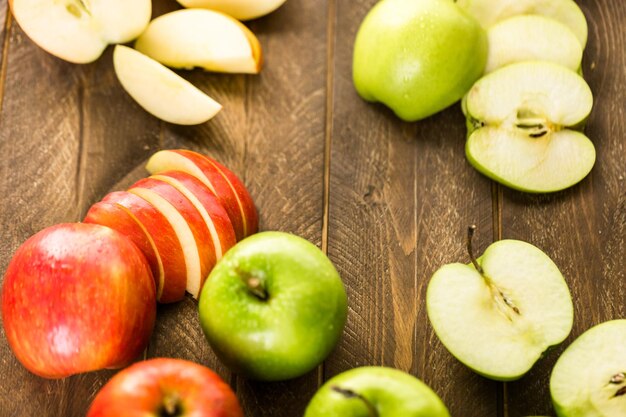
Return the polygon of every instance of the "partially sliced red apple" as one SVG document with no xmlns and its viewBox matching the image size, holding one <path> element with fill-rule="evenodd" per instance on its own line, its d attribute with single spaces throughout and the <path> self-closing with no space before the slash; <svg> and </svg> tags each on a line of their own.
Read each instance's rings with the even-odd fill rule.
<svg viewBox="0 0 626 417">
<path fill-rule="evenodd" d="M 185 150 L 164 150 L 154 154 L 147 163 L 146 168 L 151 174 L 157 174 L 166 171 L 176 170 L 185 172 L 196 177 L 206 185 L 213 192 L 228 214 L 235 230 L 236 238 L 240 240 L 256 232 L 258 228 L 258 215 L 252 199 L 244 185 L 235 174 L 214 160 L 196 152 Z"/>
<path fill-rule="evenodd" d="M 154 243 L 157 254 L 160 258 L 163 266 L 163 279 L 159 280 L 158 301 L 162 303 L 178 302 L 184 298 L 187 278 L 187 271 L 186 262 L 181 244 L 174 229 L 167 218 L 158 210 L 145 200 L 133 194 L 126 192 L 113 192 L 104 197 L 103 202 L 119 205 L 127 210 L 149 235 Z M 120 225 L 113 228 L 119 231 L 124 227 Z M 106 226 L 113 227 L 114 219 Z"/>
<path fill-rule="evenodd" d="M 240 20 L 248 20 L 257 18 L 263 16 L 272 12 L 282 5 L 287 0 L 177 0 L 182 6 L 189 8 L 205 8 L 220 11 Z"/>
<path fill-rule="evenodd" d="M 168 13 L 153 20 L 137 40 L 135 46 L 137 50 L 163 64 L 175 68 L 189 69 L 199 67 L 210 71 L 234 73 L 259 73 L 262 63 L 262 52 L 258 39 L 245 25 L 225 14 L 214 10 L 196 9 L 184 9 Z"/>
<path fill-rule="evenodd" d="M 221 105 L 180 76 L 151 58 L 131 48 L 121 45 L 117 45 L 113 56 L 115 72 L 122 86 L 137 103 L 147 111 L 156 117 L 171 123 L 183 125 L 191 125 L 203 123 L 215 116 L 222 109 Z"/>
<path fill-rule="evenodd" d="M 96 60 L 109 44 L 129 42 L 139 36 L 149 23 L 151 15 L 151 0 L 123 0 L 10 0 L 9 3 L 16 20 L 28 36 L 39 46 L 55 56 L 74 63 L 87 63 Z"/>
<path fill-rule="evenodd" d="M 216 260 L 219 261 L 227 250 L 236 244 L 236 236 L 231 222 L 226 211 L 206 185 L 192 175 L 179 171 L 167 171 L 160 174 L 151 176 L 151 178 L 166 182 L 174 187 L 188 198 L 202 216 L 211 234 L 214 244 Z"/>
</svg>

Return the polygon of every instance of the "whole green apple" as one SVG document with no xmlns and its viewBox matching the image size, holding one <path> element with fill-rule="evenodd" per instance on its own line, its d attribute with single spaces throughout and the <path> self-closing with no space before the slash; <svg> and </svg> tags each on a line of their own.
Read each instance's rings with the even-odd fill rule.
<svg viewBox="0 0 626 417">
<path fill-rule="evenodd" d="M 413 121 L 423 119 L 449 106 L 460 99 L 483 73 L 488 51 L 486 34 L 477 21 L 450 0 L 382 0 L 372 8 L 364 20 L 357 35 L 354 48 L 353 77 L 356 90 L 365 100 L 383 103 L 392 109 L 402 120 Z"/>
<path fill-rule="evenodd" d="M 404 372 L 395 369 L 383 367 L 362 367 L 347 371 L 332 378 L 316 393 L 306 409 L 305 417 L 450 417 L 449 413 L 440 398 L 428 386 L 418 379 Z"/>
<path fill-rule="evenodd" d="M 230 249 L 213 270 L 202 290 L 199 301 L 199 312 L 201 325 L 208 340 L 218 357 L 230 368 L 236 372 L 255 379 L 273 381 L 294 378 L 311 370 L 324 360 L 336 344 L 343 330 L 347 313 L 347 298 L 343 284 L 333 265 L 320 249 L 302 238 L 282 232 L 265 232 L 248 237 Z"/>
</svg>

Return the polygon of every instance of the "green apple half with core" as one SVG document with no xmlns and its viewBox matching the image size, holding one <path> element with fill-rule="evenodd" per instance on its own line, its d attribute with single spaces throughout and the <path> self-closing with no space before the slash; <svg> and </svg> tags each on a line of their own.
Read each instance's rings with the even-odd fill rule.
<svg viewBox="0 0 626 417">
<path fill-rule="evenodd" d="M 263 232 L 244 239 L 228 251 L 209 276 L 202 290 L 199 301 L 199 316 L 204 333 L 216 354 L 233 371 L 258 380 L 283 380 L 297 377 L 313 369 L 324 360 L 336 344 L 343 330 L 347 313 L 347 303 L 345 290 L 339 275 L 330 261 L 316 246 L 301 238 L 287 233 L 277 232 Z"/>
<path fill-rule="evenodd" d="M 556 64 L 536 61 L 529 61 L 509 65 L 491 73 L 479 80 L 468 93 L 463 107 L 471 130 L 466 145 L 466 155 L 470 163 L 483 174 L 509 187 L 528 192 L 541 193 L 558 191 L 578 183 L 590 172 L 595 162 L 595 149 L 592 143 L 584 134 L 568 128 L 582 123 L 591 112 L 593 101 L 591 90 L 583 78 L 574 72 Z"/>
<path fill-rule="evenodd" d="M 435 272 L 427 288 L 427 310 L 430 321 L 439 339 L 454 356 L 474 371 L 488 378 L 505 381 L 518 379 L 526 373 L 548 348 L 563 341 L 571 330 L 573 322 L 573 305 L 568 287 L 558 268 L 546 254 L 531 244 L 516 240 L 503 240 L 493 243 L 480 258 L 475 259 L 472 252 L 471 241 L 475 226 L 468 229 L 467 246 L 471 261 L 468 265 L 457 263 L 445 265 Z"/>
<path fill-rule="evenodd" d="M 428 386 L 418 379 L 402 371 L 385 367 L 376 367 L 372 366 L 353 369 L 338 375 L 326 382 L 317 392 L 307 407 L 304 417 L 399 417 L 449 417 L 450 415 L 440 398 Z"/>
<path fill-rule="evenodd" d="M 475 20 L 449 0 L 383 0 L 374 6 L 364 20 L 357 34 L 354 50 L 353 73 L 354 84 L 359 95 L 367 101 L 380 102 L 391 108 L 402 120 L 413 121 L 425 118 L 449 106 L 460 99 L 483 72 L 487 54 L 487 40 L 485 32 Z"/>
<path fill-rule="evenodd" d="M 576 339 L 563 353 L 557 362 L 553 370 L 550 381 L 550 389 L 554 407 L 559 417 L 609 417 L 626 416 L 626 319 L 603 322 L 588 330 Z"/>
</svg>

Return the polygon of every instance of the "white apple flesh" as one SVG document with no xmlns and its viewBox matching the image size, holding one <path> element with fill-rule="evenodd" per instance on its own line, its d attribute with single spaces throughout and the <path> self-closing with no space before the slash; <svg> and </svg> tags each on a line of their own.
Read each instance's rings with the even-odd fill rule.
<svg viewBox="0 0 626 417">
<path fill-rule="evenodd" d="M 287 0 L 176 0 L 182 5 L 187 8 L 203 8 L 220 11 L 229 15 L 239 20 L 248 20 L 257 18 L 263 16 L 272 12 L 281 6 Z"/>
<path fill-rule="evenodd" d="M 169 69 L 152 59 L 129 47 L 118 45 L 115 49 L 113 58 L 116 75 L 124 88 L 135 101 L 148 112 L 158 118 L 171 123 L 183 125 L 193 125 L 203 123 L 215 116 L 222 109 L 221 105 L 187 81 Z"/>
<path fill-rule="evenodd" d="M 581 64 L 583 49 L 575 35 L 567 26 L 553 19 L 537 15 L 520 15 L 503 20 L 488 29 L 489 50 L 485 72 L 489 73 L 501 67 L 517 62 L 533 60 L 549 61 L 561 65 L 574 71 L 578 70 Z"/>
<path fill-rule="evenodd" d="M 561 66 L 546 62 L 531 61 L 509 65 L 491 73 L 479 80 L 467 94 L 464 108 L 469 124 L 474 130 L 470 132 L 466 145 L 466 154 L 470 163 L 483 174 L 509 187 L 524 191 L 537 193 L 558 191 L 573 185 L 582 180 L 591 170 L 595 162 L 595 149 L 591 141 L 583 134 L 568 128 L 584 121 L 590 113 L 593 101 L 591 90 L 581 76 Z"/>
<path fill-rule="evenodd" d="M 139 36 L 149 23 L 152 8 L 150 0 L 136 0 L 132 1 L 120 0 L 59 0 L 55 1 L 45 0 L 13 0 L 8 2 L 16 19 L 24 31 L 35 43 L 48 52 L 58 57 L 73 63 L 88 63 L 96 60 L 109 44 L 129 42 Z"/>
<path fill-rule="evenodd" d="M 258 39 L 248 28 L 238 21 L 227 15 L 217 11 L 201 9 L 182 9 L 163 15 L 153 20 L 141 36 L 136 40 L 135 48 L 144 54 L 169 67 L 187 69 L 198 67 L 211 71 L 235 73 L 259 73 L 262 62 L 262 53 Z"/>
<path fill-rule="evenodd" d="M 446 348 L 458 359 L 479 374 L 492 379 L 505 381 L 518 379 L 526 373 L 548 348 L 563 341 L 570 332 L 573 322 L 573 305 L 567 284 L 554 262 L 539 249 L 525 242 L 514 240 L 503 240 L 492 244 L 477 261 L 476 266 L 457 263 L 443 266 L 433 275 L 427 290 L 427 310 L 430 321 L 437 335 Z"/>
</svg>

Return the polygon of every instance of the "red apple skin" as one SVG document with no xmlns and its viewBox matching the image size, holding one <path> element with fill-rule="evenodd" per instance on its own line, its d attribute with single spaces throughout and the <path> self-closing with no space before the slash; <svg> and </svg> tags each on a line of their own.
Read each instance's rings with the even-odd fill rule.
<svg viewBox="0 0 626 417">
<path fill-rule="evenodd" d="M 118 204 L 129 210 L 142 225 L 152 238 L 154 242 L 163 265 L 164 274 L 163 285 L 158 301 L 162 303 L 170 303 L 182 300 L 185 295 L 187 272 L 183 250 L 174 229 L 164 215 L 148 202 L 133 194 L 123 191 L 110 193 L 103 198 L 102 202 L 114 203 Z"/>
<path fill-rule="evenodd" d="M 244 417 L 243 412 L 235 395 L 231 389 L 221 378 L 208 368 L 185 360 L 165 358 L 158 358 L 136 363 L 115 375 L 101 390 L 95 398 L 86 417 L 158 417 L 164 415 L 174 415 L 182 417 Z M 164 414 L 164 407 L 169 401 L 173 401 L 172 406 L 181 413 Z"/>
<path fill-rule="evenodd" d="M 163 284 L 163 270 L 159 256 L 154 242 L 152 238 L 138 221 L 127 209 L 117 204 L 108 202 L 99 202 L 91 206 L 83 221 L 86 223 L 98 224 L 109 227 L 119 232 L 128 238 L 139 248 L 146 258 L 156 282 L 158 300 Z"/>
<path fill-rule="evenodd" d="M 208 187 L 194 176 L 181 171 L 168 171 L 158 174 L 159 175 L 173 179 L 183 186 L 197 198 L 205 209 L 213 223 L 217 232 L 221 246 L 221 250 L 222 256 L 229 249 L 236 244 L 236 237 L 232 223 L 226 211 Z M 218 255 L 217 260 L 222 258 Z"/>
<path fill-rule="evenodd" d="M 216 263 L 215 247 L 209 229 L 201 215 L 188 198 L 183 195 L 180 191 L 168 183 L 150 178 L 145 178 L 138 181 L 130 187 L 130 190 L 137 188 L 141 188 L 148 189 L 156 193 L 169 202 L 181 215 L 185 220 L 191 230 L 195 240 L 200 259 L 201 275 L 202 284 Z"/>
<path fill-rule="evenodd" d="M 123 367 L 140 355 L 147 345 L 155 323 L 156 311 L 156 292 L 153 278 L 144 256 L 130 240 L 114 230 L 103 226 L 83 223 L 66 223 L 47 228 L 31 237 L 16 252 L 5 273 L 2 295 L 3 324 L 9 344 L 19 361 L 33 373 L 46 378 L 60 378 L 75 374 L 101 369 Z"/>
</svg>

